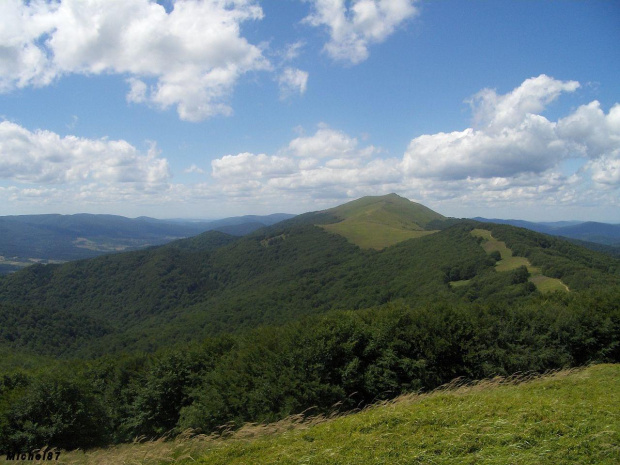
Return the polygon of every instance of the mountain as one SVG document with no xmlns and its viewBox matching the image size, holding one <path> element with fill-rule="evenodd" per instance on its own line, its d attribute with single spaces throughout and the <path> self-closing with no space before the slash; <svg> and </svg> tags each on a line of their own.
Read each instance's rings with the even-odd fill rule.
<svg viewBox="0 0 620 465">
<path fill-rule="evenodd" d="M 89 214 L 61 215 L 50 215 L 0 216 L 0 272 L 10 272 L 35 263 L 60 262 L 93 257 L 108 253 L 134 250 L 150 246 L 163 244 L 176 239 L 194 236 L 208 230 L 220 230 L 233 235 L 243 235 L 265 226 L 293 217 L 288 214 L 275 214 L 264 216 L 249 215 L 206 222 L 161 220 L 145 217 L 133 219 L 112 215 L 95 215 Z"/>
<path fill-rule="evenodd" d="M 447 218 L 420 204 L 408 200 L 395 194 L 390 194 L 385 196 L 369 196 L 326 210 L 317 213 L 316 224 L 321 225 L 325 230 L 342 236 L 354 244 L 364 249 L 382 249 L 408 239 L 417 238 L 437 232 L 430 226 Z M 307 218 L 312 222 L 312 217 Z"/>
</svg>

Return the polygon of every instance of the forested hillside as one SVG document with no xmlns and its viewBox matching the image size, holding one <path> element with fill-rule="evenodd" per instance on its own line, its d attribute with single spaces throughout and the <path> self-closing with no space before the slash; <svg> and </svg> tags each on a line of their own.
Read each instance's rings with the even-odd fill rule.
<svg viewBox="0 0 620 465">
<path fill-rule="evenodd" d="M 16 347 L 28 348 L 42 354 L 69 355 L 73 353 L 100 355 L 109 351 L 133 349 L 150 350 L 173 343 L 268 324 L 280 324 L 303 316 L 335 309 L 359 309 L 398 300 L 411 304 L 425 301 L 492 300 L 502 301 L 525 297 L 536 291 L 519 272 L 497 273 L 494 269 L 497 258 L 486 254 L 475 237 L 469 234 L 475 223 L 462 223 L 428 236 L 402 242 L 380 252 L 360 249 L 338 235 L 328 233 L 316 226 L 281 224 L 241 239 L 214 232 L 158 248 L 108 256 L 56 266 L 34 266 L 0 280 L 0 303 L 3 307 L 2 339 Z M 614 285 L 619 281 L 618 261 L 565 242 L 527 231 L 499 225 L 486 225 L 500 238 L 504 240 L 520 255 L 527 257 L 548 276 L 562 279 L 572 290 Z M 457 280 L 472 280 L 469 286 L 453 288 L 448 283 Z M 51 345 L 49 338 L 60 338 L 64 343 Z"/>
<path fill-rule="evenodd" d="M 238 238 L 214 231 L 154 248 L 56 265 L 36 265 L 0 279 L 0 354 L 7 354 L 1 363 L 0 446 L 32 447 L 43 442 L 69 448 L 126 441 L 140 435 L 151 437 L 191 427 L 208 433 L 227 422 L 270 421 L 314 407 L 325 412 L 338 402 L 346 409 L 411 390 L 431 389 L 458 376 L 473 378 L 578 365 L 594 361 L 620 362 L 620 261 L 553 237 L 512 226 L 447 219 L 415 204 L 411 209 L 397 196 L 365 199 L 339 209 L 305 214 Z M 385 220 L 388 227 L 434 232 L 377 249 L 361 247 L 340 231 L 324 228 L 352 219 L 367 226 Z M 52 415 L 33 424 L 43 398 Z M 560 291 L 540 286 L 540 277 L 561 283 Z"/>
</svg>

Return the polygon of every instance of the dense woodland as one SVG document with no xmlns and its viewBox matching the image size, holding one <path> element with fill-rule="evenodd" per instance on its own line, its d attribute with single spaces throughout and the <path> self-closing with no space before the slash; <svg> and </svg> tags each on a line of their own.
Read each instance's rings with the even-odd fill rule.
<svg viewBox="0 0 620 465">
<path fill-rule="evenodd" d="M 49 444 L 64 448 L 83 448 L 181 432 L 189 428 L 207 433 L 248 422 L 269 422 L 299 412 L 317 413 L 352 409 L 408 391 L 429 390 L 460 376 L 470 379 L 602 362 L 620 362 L 620 260 L 556 238 L 505 225 L 448 220 L 434 222 L 435 234 L 403 242 L 380 251 L 364 250 L 313 224 L 338 221 L 327 213 L 303 215 L 239 238 L 214 231 L 156 248 L 51 266 L 34 266 L 0 280 L 0 381 L 0 450 L 31 448 Z M 499 273 L 494 268 L 499 257 L 485 252 L 470 230 L 483 227 L 549 277 L 559 278 L 572 290 L 568 293 L 541 294 L 530 281 L 525 268 Z M 467 286 L 451 287 L 451 281 L 469 280 Z"/>
</svg>

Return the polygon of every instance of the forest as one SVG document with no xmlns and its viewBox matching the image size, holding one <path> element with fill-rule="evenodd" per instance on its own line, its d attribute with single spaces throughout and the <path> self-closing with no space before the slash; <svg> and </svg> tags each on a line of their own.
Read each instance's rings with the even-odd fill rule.
<svg viewBox="0 0 620 465">
<path fill-rule="evenodd" d="M 0 443 L 5 450 L 26 450 L 46 443 L 65 449 L 85 448 L 129 441 L 141 436 L 155 438 L 192 429 L 197 432 L 218 432 L 223 425 L 236 427 L 248 422 L 270 422 L 301 411 L 314 414 L 350 410 L 406 392 L 424 392 L 459 377 L 473 379 L 581 365 L 596 362 L 620 362 L 620 289 L 571 294 L 538 295 L 518 304 L 437 303 L 411 307 L 400 301 L 360 311 L 335 311 L 279 326 L 266 326 L 232 335 L 228 334 L 148 354 L 143 352 L 122 353 L 86 360 L 46 359 L 40 367 L 6 369 L 0 379 Z"/>
</svg>

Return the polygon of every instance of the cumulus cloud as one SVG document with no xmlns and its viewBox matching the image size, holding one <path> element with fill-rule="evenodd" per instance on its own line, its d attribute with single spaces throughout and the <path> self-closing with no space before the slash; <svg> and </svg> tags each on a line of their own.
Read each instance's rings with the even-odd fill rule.
<svg viewBox="0 0 620 465">
<path fill-rule="evenodd" d="M 600 190 L 617 190 L 620 186 L 620 104 L 615 104 L 606 114 L 597 100 L 579 107 L 568 115 L 553 122 L 541 114 L 550 103 L 566 92 L 573 92 L 581 86 L 578 82 L 557 80 L 544 75 L 526 80 L 511 92 L 500 96 L 493 90 L 485 89 L 471 98 L 474 126 L 460 131 L 422 135 L 412 139 L 403 157 L 402 166 L 404 175 L 403 184 L 416 189 L 421 196 L 444 201 L 458 200 L 461 204 L 486 205 L 509 203 L 524 205 L 570 205 L 590 203 L 597 199 L 603 204 L 610 205 L 610 198 Z M 564 173 L 562 167 L 565 160 L 575 160 L 581 168 L 573 173 Z"/>
<path fill-rule="evenodd" d="M 129 76 L 130 89 L 127 98 L 131 102 L 148 103 L 164 108 L 176 106 L 180 119 L 198 121 L 214 115 L 232 113 L 226 100 L 240 76 L 252 71 L 270 69 L 270 64 L 259 47 L 248 42 L 240 33 L 240 26 L 243 22 L 262 19 L 263 13 L 256 0 L 178 0 L 169 12 L 162 6 L 150 0 L 70 0 L 25 2 L 21 0 L 6 0 L 0 3 L 0 16 L 2 23 L 0 30 L 0 92 L 31 86 L 45 86 L 63 75 L 112 73 Z"/>
<path fill-rule="evenodd" d="M 103 183 L 131 183 L 135 185 L 142 185 L 142 188 L 165 185 L 171 176 L 167 160 L 160 157 L 154 144 L 145 155 L 124 140 L 86 139 L 70 136 L 62 137 L 50 131 L 40 130 L 34 132 L 8 121 L 2 121 L 0 125 L 0 178 L 25 183 L 52 184 L 66 184 L 92 182 Z"/>
<path fill-rule="evenodd" d="M 526 80 L 514 90 L 504 95 L 499 95 L 493 90 L 485 89 L 471 99 L 476 127 L 450 133 L 441 133 L 416 137 L 410 143 L 403 160 L 403 167 L 410 177 L 430 177 L 440 179 L 451 179 L 511 177 L 524 173 L 541 173 L 558 165 L 563 159 L 575 156 L 576 137 L 567 137 L 570 125 L 573 133 L 579 129 L 589 134 L 583 120 L 575 121 L 572 115 L 560 123 L 550 121 L 539 113 L 563 92 L 572 92 L 579 87 L 579 83 L 572 81 L 559 81 L 544 75 Z M 582 113 L 581 109 L 574 114 Z"/>
<path fill-rule="evenodd" d="M 79 202 L 104 204 L 116 202 L 161 205 L 237 205 L 240 212 L 249 205 L 268 204 L 282 210 L 318 209 L 352 198 L 396 192 L 448 214 L 462 216 L 463 208 L 537 208 L 547 206 L 550 212 L 567 205 L 598 210 L 620 207 L 620 103 L 607 110 L 598 100 L 582 105 L 555 121 L 544 116 L 545 107 L 563 93 L 573 92 L 579 87 L 578 83 L 540 76 L 525 81 L 515 89 L 502 95 L 494 91 L 482 91 L 473 97 L 472 128 L 414 136 L 403 154 L 391 156 L 362 137 L 358 138 L 322 123 L 311 135 L 301 130 L 274 153 L 245 152 L 226 155 L 212 161 L 210 179 L 197 185 L 172 184 L 168 163 L 154 147 L 144 153 L 122 140 L 84 139 L 73 136 L 62 137 L 49 131 L 31 131 L 8 121 L 0 122 L 0 178 L 30 185 L 0 187 L 0 199 L 60 202 L 69 197 Z M 195 165 L 185 172 L 200 172 Z"/>
<path fill-rule="evenodd" d="M 282 100 L 297 94 L 302 95 L 306 92 L 308 77 L 309 76 L 308 72 L 295 68 L 287 67 L 281 74 L 278 80 L 280 88 L 280 96 Z"/>
<path fill-rule="evenodd" d="M 212 162 L 212 176 L 227 185 L 230 195 L 245 195 L 250 190 L 265 196 L 269 193 L 304 191 L 316 194 L 323 189 L 344 191 L 348 189 L 372 186 L 377 183 L 388 183 L 397 180 L 399 176 L 395 160 L 370 160 L 371 155 L 381 152 L 373 146 L 361 146 L 356 138 L 322 124 L 314 135 L 295 138 L 276 155 L 244 153 L 225 156 Z"/>
<path fill-rule="evenodd" d="M 295 170 L 295 165 L 294 161 L 285 157 L 274 156 L 270 156 L 263 154 L 241 153 L 237 155 L 227 155 L 221 158 L 212 161 L 212 171 L 213 177 L 220 179 L 232 179 L 236 178 L 241 179 L 264 178 L 275 176 L 287 175 L 291 173 Z"/>
<path fill-rule="evenodd" d="M 349 5 L 343 0 L 307 0 L 312 6 L 313 10 L 311 14 L 305 18 L 304 22 L 316 27 L 326 27 L 329 31 L 330 39 L 323 49 L 334 60 L 351 64 L 357 64 L 367 59 L 369 55 L 368 47 L 372 44 L 382 42 L 407 20 L 416 16 L 420 12 L 414 5 L 416 0 L 352 0 Z"/>
<path fill-rule="evenodd" d="M 289 143 L 287 152 L 296 157 L 313 158 L 319 159 L 324 158 L 333 158 L 337 159 L 352 158 L 366 158 L 378 152 L 378 149 L 373 146 L 369 146 L 364 148 L 359 148 L 359 143 L 357 138 L 353 138 L 341 131 L 332 129 L 324 124 L 320 124 L 316 133 L 312 136 L 296 138 Z"/>
<path fill-rule="evenodd" d="M 558 98 L 562 92 L 574 92 L 581 85 L 575 81 L 560 81 L 543 74 L 539 76 L 528 79 L 515 89 L 504 95 L 498 95 L 494 89 L 484 89 L 476 94 L 469 102 L 472 107 L 475 125 L 485 128 L 486 132 L 501 131 L 507 127 L 514 127 L 520 124 L 528 115 L 537 114 L 543 111 L 547 105 Z"/>
</svg>

